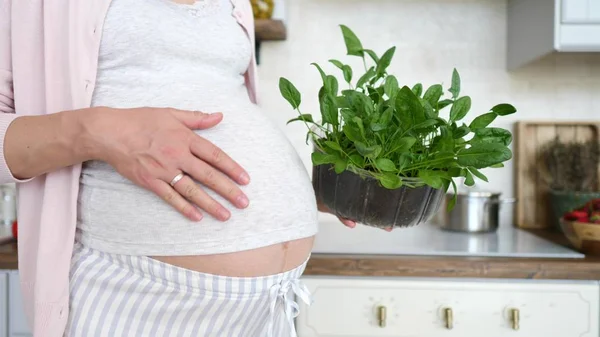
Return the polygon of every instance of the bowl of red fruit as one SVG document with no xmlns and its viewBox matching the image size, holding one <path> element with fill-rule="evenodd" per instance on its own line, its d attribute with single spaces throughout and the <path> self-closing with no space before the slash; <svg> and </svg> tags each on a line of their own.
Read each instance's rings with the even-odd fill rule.
<svg viewBox="0 0 600 337">
<path fill-rule="evenodd" d="M 560 220 L 560 225 L 563 232 L 573 246 L 581 252 L 587 255 L 600 255 L 600 199 L 593 199 L 582 206 L 572 211 L 565 213 Z"/>
</svg>

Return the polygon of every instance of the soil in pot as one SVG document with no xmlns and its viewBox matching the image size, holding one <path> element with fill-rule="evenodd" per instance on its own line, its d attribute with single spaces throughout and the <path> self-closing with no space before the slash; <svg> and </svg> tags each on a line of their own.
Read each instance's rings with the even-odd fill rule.
<svg viewBox="0 0 600 337">
<path fill-rule="evenodd" d="M 346 170 L 340 174 L 336 173 L 331 165 L 313 166 L 313 184 L 318 198 L 337 215 L 365 225 L 382 228 L 397 227 L 410 227 L 430 220 L 436 213 L 445 195 L 445 191 L 427 186 L 413 188 L 404 186 L 398 189 L 392 190 L 380 186 L 378 181 L 371 177 L 362 177 L 352 172 Z"/>
</svg>

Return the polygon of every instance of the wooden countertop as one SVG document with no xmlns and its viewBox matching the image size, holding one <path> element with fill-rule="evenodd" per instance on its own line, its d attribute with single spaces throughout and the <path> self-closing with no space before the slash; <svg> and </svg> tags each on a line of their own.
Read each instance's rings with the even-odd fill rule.
<svg viewBox="0 0 600 337">
<path fill-rule="evenodd" d="M 5 269 L 18 269 L 17 247 L 17 243 L 6 243 L 1 245 L 0 246 L 0 270 Z"/>
<path fill-rule="evenodd" d="M 600 280 L 600 257 L 587 257 L 583 259 L 570 258 L 566 259 L 477 257 L 419 256 L 393 255 L 347 255 L 313 254 L 308 264 L 305 275 L 352 276 L 423 277 L 480 278 L 545 279 L 588 280 Z M 17 245 L 13 243 L 0 245 L 0 269 L 17 269 Z M 531 231 L 535 234 L 560 244 L 568 245 L 561 234 L 538 231 Z"/>
</svg>

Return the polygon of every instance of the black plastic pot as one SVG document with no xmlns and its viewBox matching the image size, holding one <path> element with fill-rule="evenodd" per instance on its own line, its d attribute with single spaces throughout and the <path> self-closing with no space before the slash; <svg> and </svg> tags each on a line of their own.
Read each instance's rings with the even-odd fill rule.
<svg viewBox="0 0 600 337">
<path fill-rule="evenodd" d="M 338 216 L 349 219 L 361 224 L 380 228 L 399 227 L 411 227 L 430 220 L 438 210 L 445 196 L 445 191 L 427 186 L 415 187 L 403 186 L 399 189 L 391 190 L 380 186 L 378 181 L 371 177 L 362 177 L 350 171 L 345 171 L 340 174 L 336 173 L 331 165 L 313 166 L 312 182 L 318 198 Z"/>
</svg>

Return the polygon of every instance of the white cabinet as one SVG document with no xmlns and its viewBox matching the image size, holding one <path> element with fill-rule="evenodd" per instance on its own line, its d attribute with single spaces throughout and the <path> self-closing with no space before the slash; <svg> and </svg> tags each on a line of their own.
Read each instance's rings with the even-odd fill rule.
<svg viewBox="0 0 600 337">
<path fill-rule="evenodd" d="M 8 305 L 7 290 L 8 286 L 7 275 L 0 270 L 0 337 L 6 337 L 8 332 L 8 311 L 7 309 Z"/>
<path fill-rule="evenodd" d="M 8 294 L 9 326 L 9 337 L 28 337 L 32 336 L 26 317 L 23 305 L 18 273 L 17 271 L 11 271 L 8 275 Z"/>
<path fill-rule="evenodd" d="M 561 23 L 596 23 L 600 24 L 600 0 L 562 0 L 561 17 Z"/>
<path fill-rule="evenodd" d="M 442 280 L 423 279 L 413 280 L 361 278 L 328 278 L 308 277 L 303 280 L 313 294 L 314 302 L 312 306 L 301 305 L 301 310 L 296 322 L 299 337 L 439 337 L 445 336 L 468 337 L 501 337 L 505 336 L 544 337 L 599 337 L 599 315 L 600 287 L 598 282 L 574 282 L 510 281 Z"/>
<path fill-rule="evenodd" d="M 507 69 L 512 70 L 554 52 L 600 52 L 600 0 L 508 0 L 507 23 Z"/>
<path fill-rule="evenodd" d="M 23 306 L 19 282 L 18 271 L 0 270 L 0 337 L 32 337 L 26 318 Z"/>
</svg>

